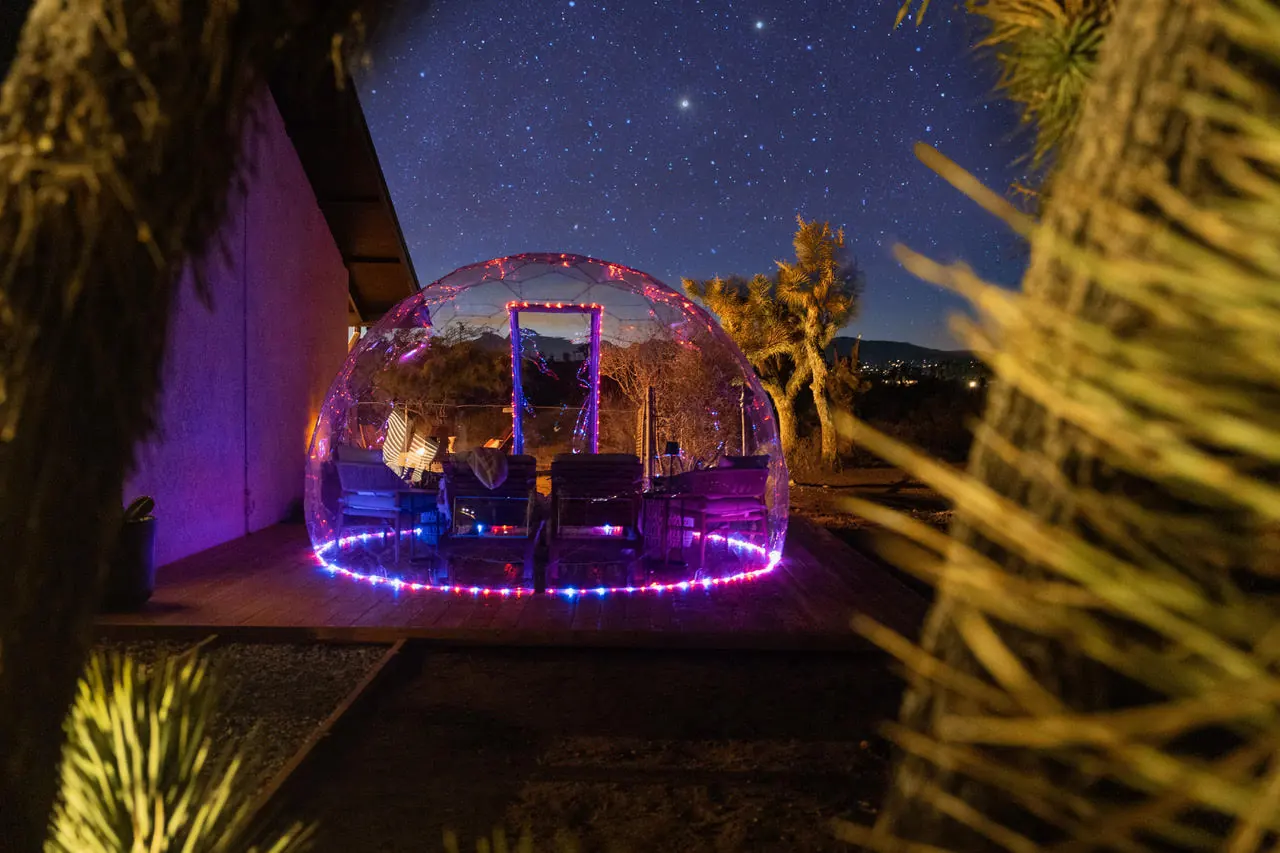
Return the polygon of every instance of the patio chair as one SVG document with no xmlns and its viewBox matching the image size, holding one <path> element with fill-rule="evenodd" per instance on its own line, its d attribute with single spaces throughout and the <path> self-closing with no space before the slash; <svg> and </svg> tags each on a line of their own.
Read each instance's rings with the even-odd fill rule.
<svg viewBox="0 0 1280 853">
<path fill-rule="evenodd" d="M 517 555 L 527 575 L 532 575 L 537 529 L 535 515 L 537 503 L 536 482 L 536 458 L 529 455 L 505 456 L 506 477 L 491 489 L 477 475 L 463 454 L 451 455 L 443 460 L 438 504 L 449 520 L 439 544 L 439 552 L 446 557 L 451 554 Z"/>
<path fill-rule="evenodd" d="M 465 459 L 458 455 L 451 455 L 444 460 L 441 487 L 441 502 L 450 519 L 449 532 L 452 536 L 496 537 L 528 532 L 532 519 L 535 502 L 536 458 L 530 455 L 506 456 L 507 473 L 504 481 L 492 488 L 484 484 Z"/>
<path fill-rule="evenodd" d="M 390 522 L 394 533 L 394 559 L 398 564 L 403 512 L 399 493 L 409 488 L 384 462 L 380 450 L 368 450 L 342 445 L 337 448 L 337 469 L 341 492 L 338 505 L 337 524 L 337 539 L 341 540 L 347 517 L 376 518 Z"/>
<path fill-rule="evenodd" d="M 596 556 L 604 562 L 616 562 L 635 553 L 641 504 L 642 464 L 638 456 L 627 454 L 560 454 L 553 460 L 551 468 L 551 516 L 549 528 L 550 569 L 553 576 L 557 575 L 563 558 L 569 549 Z"/>
<path fill-rule="evenodd" d="M 698 537 L 699 567 L 706 568 L 706 542 L 716 528 L 760 538 L 763 548 L 768 546 L 768 513 L 766 498 L 768 474 L 767 465 L 740 463 L 717 468 L 687 472 L 676 477 L 675 491 L 685 496 L 684 512 L 692 518 Z"/>
</svg>

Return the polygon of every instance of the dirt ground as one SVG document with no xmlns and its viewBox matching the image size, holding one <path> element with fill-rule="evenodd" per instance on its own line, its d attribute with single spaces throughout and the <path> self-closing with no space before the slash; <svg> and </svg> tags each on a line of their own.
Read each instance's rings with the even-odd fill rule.
<svg viewBox="0 0 1280 853">
<path fill-rule="evenodd" d="M 825 475 L 820 482 L 794 482 L 790 490 L 790 512 L 807 518 L 824 527 L 926 597 L 932 599 L 932 590 L 926 583 L 902 571 L 879 555 L 880 548 L 888 535 L 883 529 L 850 511 L 843 503 L 846 497 L 853 496 L 897 510 L 938 529 L 946 529 L 952 514 L 948 502 L 933 490 L 914 480 L 898 469 L 897 468 L 849 469 Z"/>
<path fill-rule="evenodd" d="M 824 475 L 821 480 L 794 480 L 790 489 L 790 510 L 830 529 L 865 529 L 873 526 L 841 505 L 846 497 L 853 496 L 904 512 L 917 519 L 938 527 L 944 527 L 950 520 L 950 507 L 943 497 L 896 468 L 875 468 L 871 469 L 849 469 Z"/>
<path fill-rule="evenodd" d="M 505 827 L 512 839 L 528 828 L 540 850 L 557 849 L 556 839 L 572 838 L 583 851 L 845 851 L 829 830 L 832 817 L 871 820 L 883 794 L 889 751 L 876 733 L 878 724 L 895 713 L 901 688 L 881 657 L 816 655 L 493 650 L 428 653 L 412 678 L 385 694 L 354 738 L 343 738 L 312 792 L 300 792 L 296 816 L 321 822 L 316 851 L 438 851 L 444 829 L 454 829 L 466 851 L 495 827 Z"/>
</svg>

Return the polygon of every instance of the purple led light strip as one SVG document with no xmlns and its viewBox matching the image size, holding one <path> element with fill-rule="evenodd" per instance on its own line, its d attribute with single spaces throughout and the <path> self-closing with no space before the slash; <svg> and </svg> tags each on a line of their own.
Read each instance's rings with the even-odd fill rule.
<svg viewBox="0 0 1280 853">
<path fill-rule="evenodd" d="M 577 303 L 512 301 L 508 303 L 510 336 L 512 359 L 513 456 L 523 454 L 524 440 L 521 413 L 524 402 L 521 375 L 523 352 L 519 316 L 520 312 L 590 314 L 590 351 L 588 365 L 589 392 L 587 425 L 590 453 L 598 453 L 601 330 L 603 307 L 598 304 L 581 304 Z"/>
<path fill-rule="evenodd" d="M 582 595 L 599 595 L 625 593 L 656 593 L 681 591 L 698 588 L 709 589 L 757 579 L 774 572 L 782 557 L 781 551 L 768 552 L 765 548 L 743 540 L 725 537 L 719 534 L 708 534 L 708 540 L 725 541 L 731 547 L 749 551 L 761 557 L 767 557 L 767 562 L 763 567 L 716 578 L 705 578 L 669 583 L 654 583 L 636 586 L 615 586 L 547 588 L 546 594 L 565 596 L 571 598 Z M 376 533 L 357 534 L 327 543 L 314 552 L 326 572 L 377 586 L 385 586 L 398 591 L 429 591 L 488 596 L 514 597 L 536 594 L 533 589 L 526 587 L 496 587 L 422 583 L 395 578 L 357 572 L 330 562 L 326 557 L 327 551 L 340 549 L 357 541 L 366 541 L 371 538 L 385 539 L 388 535 L 384 530 Z M 420 533 L 419 529 L 402 531 L 401 535 Z"/>
</svg>

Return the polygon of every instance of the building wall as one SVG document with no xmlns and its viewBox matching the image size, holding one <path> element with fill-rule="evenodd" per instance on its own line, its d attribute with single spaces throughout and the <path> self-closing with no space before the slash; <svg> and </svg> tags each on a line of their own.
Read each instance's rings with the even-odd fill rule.
<svg viewBox="0 0 1280 853">
<path fill-rule="evenodd" d="M 246 144 L 256 166 L 245 196 L 223 231 L 230 258 L 209 270 L 214 305 L 210 311 L 197 298 L 189 276 L 184 274 L 171 323 L 160 411 L 161 433 L 139 450 L 137 470 L 126 485 L 126 500 L 143 493 L 157 499 L 157 561 L 160 565 L 281 521 L 301 502 L 307 444 L 322 398 L 346 355 L 347 272 L 273 102 L 265 98 L 257 135 Z"/>
</svg>

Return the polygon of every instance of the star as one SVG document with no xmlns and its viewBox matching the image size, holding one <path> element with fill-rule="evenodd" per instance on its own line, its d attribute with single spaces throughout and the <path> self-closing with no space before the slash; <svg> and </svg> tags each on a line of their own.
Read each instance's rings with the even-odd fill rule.
<svg viewBox="0 0 1280 853">
<path fill-rule="evenodd" d="M 898 241 L 927 250 L 937 258 L 969 259 L 990 280 L 1014 286 L 1026 260 L 1011 261 L 1019 244 L 996 224 L 965 213 L 959 193 L 915 162 L 910 145 L 923 136 L 993 188 L 1006 189 L 1022 174 L 1012 165 L 1027 153 L 1017 110 L 990 89 L 989 61 L 969 49 L 966 27 L 940 12 L 928 27 L 885 31 L 882 7 L 831 0 L 755 7 L 755 15 L 729 0 L 676 4 L 629 0 L 521 3 L 518 25 L 504 0 L 452 2 L 449 15 L 407 15 L 401 33 L 375 47 L 372 64 L 356 73 L 357 90 L 421 286 L 459 267 L 531 248 L 579 252 L 647 271 L 662 281 L 771 272 L 776 258 L 788 256 L 796 213 L 846 228 L 851 249 L 868 275 L 858 330 L 866 337 L 948 347 L 947 316 L 961 304 L 938 297 L 896 263 L 890 247 Z"/>
</svg>

